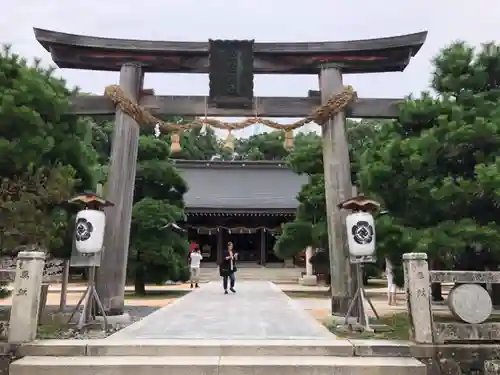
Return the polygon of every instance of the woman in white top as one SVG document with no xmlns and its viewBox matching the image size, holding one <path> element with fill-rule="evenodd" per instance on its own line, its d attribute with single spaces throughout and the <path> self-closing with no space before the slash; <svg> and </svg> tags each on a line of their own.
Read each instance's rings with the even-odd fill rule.
<svg viewBox="0 0 500 375">
<path fill-rule="evenodd" d="M 191 284 L 190 287 L 193 288 L 193 283 L 197 289 L 199 287 L 200 269 L 201 261 L 203 257 L 200 252 L 200 251 L 199 247 L 197 247 L 191 252 L 190 257 L 190 279 Z"/>
<path fill-rule="evenodd" d="M 386 270 L 387 288 L 388 304 L 391 305 L 395 305 L 396 303 L 396 285 L 394 282 L 394 277 L 393 266 L 390 260 L 386 257 L 385 260 L 386 266 Z"/>
</svg>

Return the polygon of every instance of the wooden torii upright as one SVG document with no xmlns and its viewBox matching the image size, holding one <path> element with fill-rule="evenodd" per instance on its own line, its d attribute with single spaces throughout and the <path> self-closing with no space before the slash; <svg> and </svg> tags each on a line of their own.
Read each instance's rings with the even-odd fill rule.
<svg viewBox="0 0 500 375">
<path fill-rule="evenodd" d="M 367 40 L 303 43 L 253 43 L 253 73 L 278 74 L 315 74 L 319 76 L 320 91 L 310 91 L 307 97 L 266 97 L 254 98 L 258 108 L 239 105 L 219 106 L 203 96 L 157 96 L 143 89 L 144 73 L 210 73 L 210 42 L 170 42 L 103 38 L 69 34 L 34 28 L 36 39 L 51 55 L 58 67 L 64 68 L 120 72 L 119 85 L 128 98 L 153 114 L 171 116 L 252 117 L 257 111 L 260 117 L 307 117 L 316 108 L 344 89 L 342 79 L 343 74 L 392 72 L 403 71 L 425 42 L 427 32 Z M 78 96 L 72 99 L 71 114 L 80 116 L 115 115 L 107 198 L 116 204 L 109 211 L 106 232 L 104 253 L 98 277 L 98 292 L 109 315 L 123 314 L 126 270 L 139 133 L 138 123 L 106 96 Z M 336 113 L 322 125 L 323 155 L 328 222 L 329 248 L 332 290 L 332 314 L 345 314 L 351 295 L 350 264 L 346 247 L 345 224 L 337 205 L 351 196 L 352 188 L 345 118 L 397 118 L 398 104 L 402 99 L 385 99 L 357 98 L 341 111 Z"/>
</svg>

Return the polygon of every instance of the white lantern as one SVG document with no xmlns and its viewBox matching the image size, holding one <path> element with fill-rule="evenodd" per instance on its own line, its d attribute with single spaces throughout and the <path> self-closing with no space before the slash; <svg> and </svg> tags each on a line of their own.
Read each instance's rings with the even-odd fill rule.
<svg viewBox="0 0 500 375">
<path fill-rule="evenodd" d="M 375 253 L 375 228 L 373 216 L 367 212 L 357 212 L 348 215 L 346 218 L 346 223 L 349 251 L 351 256 L 357 257 L 370 256 Z"/>
<path fill-rule="evenodd" d="M 105 225 L 105 215 L 102 211 L 87 209 L 89 210 L 83 210 L 78 213 L 76 217 L 75 234 L 75 244 L 78 251 L 82 253 L 94 253 L 98 252 L 102 249 L 103 245 Z"/>
</svg>

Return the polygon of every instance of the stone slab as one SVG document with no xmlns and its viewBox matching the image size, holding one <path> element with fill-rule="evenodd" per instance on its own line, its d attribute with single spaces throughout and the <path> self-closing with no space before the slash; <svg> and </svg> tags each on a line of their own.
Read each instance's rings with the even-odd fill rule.
<svg viewBox="0 0 500 375">
<path fill-rule="evenodd" d="M 284 375 L 308 375 L 312 374 L 319 375 L 343 374 L 350 375 L 426 375 L 426 366 L 419 361 L 412 358 L 362 357 L 294 357 L 214 356 L 192 357 L 184 356 L 174 357 L 154 356 L 114 357 L 25 357 L 11 364 L 10 369 L 10 375 L 31 375 L 36 372 L 37 374 L 64 375 L 70 374 L 75 375 L 135 375 L 139 373 L 146 373 L 150 375 L 163 375 L 167 373 L 171 375 L 267 375 L 271 374 Z"/>
<path fill-rule="evenodd" d="M 212 340 L 171 340 L 167 339 L 137 340 L 115 340 L 97 339 L 95 340 L 46 340 L 22 345 L 18 350 L 19 356 L 147 356 L 350 356 L 354 355 L 353 346 L 348 340 Z"/>
<path fill-rule="evenodd" d="M 35 374 L 44 375 L 86 375 L 90 374 L 97 375 L 136 375 L 141 373 L 151 375 L 163 375 L 168 373 L 170 375 L 218 375 L 218 367 L 219 357 L 204 356 L 204 357 L 125 357 L 41 357 L 29 356 L 13 362 L 10 366 L 9 375 L 31 375 Z"/>
<path fill-rule="evenodd" d="M 480 324 L 487 320 L 490 316 L 493 310 L 492 300 L 488 292 L 481 286 L 477 284 L 463 284 L 452 289 L 448 298 L 448 304 L 453 314 L 464 322 L 474 324 Z"/>
<path fill-rule="evenodd" d="M 434 322 L 434 326 L 436 331 L 436 339 L 437 343 L 443 343 L 475 341 L 500 342 L 500 323 L 496 322 L 479 324 L 455 323 L 451 322 Z"/>
<path fill-rule="evenodd" d="M 347 340 L 229 340 L 164 340 L 160 339 L 152 340 L 104 340 L 89 342 L 87 348 L 87 355 L 114 356 L 126 356 L 130 355 L 151 356 L 241 356 L 353 356 L 353 345 Z"/>
<path fill-rule="evenodd" d="M 369 357 L 373 356 L 380 357 L 411 357 L 411 343 L 403 341 L 381 340 L 349 340 L 354 348 L 354 355 L 357 356 Z"/>
<path fill-rule="evenodd" d="M 332 339 L 336 337 L 287 296 L 274 284 L 264 281 L 243 281 L 236 284 L 237 293 L 225 295 L 219 282 L 211 282 L 207 284 L 137 322 L 110 336 L 107 340 L 122 339 L 150 339 L 237 340 L 317 340 Z"/>
<path fill-rule="evenodd" d="M 430 271 L 430 278 L 431 282 L 459 283 L 485 283 L 489 284 L 496 283 L 500 283 L 500 271 L 452 271 L 436 270 L 434 271 Z"/>
<path fill-rule="evenodd" d="M 317 277 L 316 275 L 303 275 L 299 280 L 299 284 L 305 286 L 316 286 L 318 282 Z"/>
<path fill-rule="evenodd" d="M 87 346 L 90 340 L 74 340 L 55 339 L 51 340 L 41 340 L 23 344 L 17 349 L 17 355 L 21 357 L 28 356 L 83 356 L 87 355 Z"/>
</svg>

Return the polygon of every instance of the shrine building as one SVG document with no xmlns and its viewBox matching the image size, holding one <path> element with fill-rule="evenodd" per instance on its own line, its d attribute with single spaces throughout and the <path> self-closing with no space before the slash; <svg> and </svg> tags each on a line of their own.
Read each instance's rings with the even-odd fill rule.
<svg viewBox="0 0 500 375">
<path fill-rule="evenodd" d="M 303 184 L 308 182 L 307 176 L 296 175 L 285 162 L 269 161 L 201 161 L 175 160 L 174 163 L 190 189 L 185 196 L 188 237 L 190 241 L 198 243 L 207 263 L 218 262 L 222 256 L 222 251 L 229 241 L 233 242 L 235 250 L 239 253 L 239 263 L 262 265 L 283 262 L 274 255 L 273 248 L 276 236 L 280 231 L 282 224 L 293 220 L 298 206 L 297 196 Z"/>
</svg>

